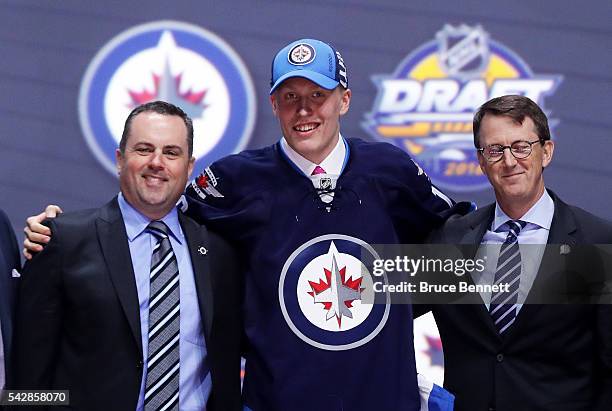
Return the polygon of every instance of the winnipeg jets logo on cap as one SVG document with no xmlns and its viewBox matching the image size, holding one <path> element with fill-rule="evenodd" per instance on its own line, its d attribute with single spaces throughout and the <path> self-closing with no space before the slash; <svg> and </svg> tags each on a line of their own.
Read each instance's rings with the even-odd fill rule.
<svg viewBox="0 0 612 411">
<path fill-rule="evenodd" d="M 316 50 L 310 45 L 305 43 L 301 43 L 296 45 L 289 51 L 288 56 L 288 60 L 291 64 L 298 65 L 303 65 L 307 64 L 311 62 L 315 59 L 316 55 Z"/>
<path fill-rule="evenodd" d="M 279 301 L 283 315 L 290 329 L 303 341 L 318 348 L 329 350 L 345 350 L 355 348 L 367 343 L 379 333 L 386 323 L 390 307 L 387 300 L 386 304 L 374 304 L 373 278 L 370 273 L 373 262 L 378 256 L 372 247 L 360 239 L 340 234 L 329 234 L 314 238 L 300 246 L 286 261 L 279 280 Z"/>
</svg>

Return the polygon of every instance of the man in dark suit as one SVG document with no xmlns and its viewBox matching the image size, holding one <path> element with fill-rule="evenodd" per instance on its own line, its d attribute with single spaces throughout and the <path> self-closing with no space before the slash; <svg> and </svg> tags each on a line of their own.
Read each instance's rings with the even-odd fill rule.
<svg viewBox="0 0 612 411">
<path fill-rule="evenodd" d="M 488 258 L 485 271 L 468 279 L 478 284 L 509 284 L 508 291 L 476 294 L 471 304 L 416 306 L 415 313 L 432 310 L 442 338 L 445 362 L 445 387 L 456 395 L 455 411 L 611 410 L 612 404 L 612 308 L 611 304 L 557 305 L 542 305 L 535 291 L 557 284 L 553 277 L 559 269 L 560 250 L 569 253 L 578 244 L 612 244 L 612 224 L 581 209 L 566 204 L 544 186 L 543 169 L 551 163 L 554 148 L 545 115 L 535 103 L 523 96 L 503 96 L 489 101 L 480 108 L 474 117 L 474 140 L 481 168 L 494 188 L 496 202 L 466 216 L 449 219 L 443 227 L 430 237 L 433 243 L 480 245 L 479 252 L 484 251 Z M 525 247 L 525 244 L 559 244 L 555 247 Z M 526 253 L 535 253 L 535 258 L 527 258 Z"/>
<path fill-rule="evenodd" d="M 65 214 L 47 223 L 53 234 L 52 240 L 25 268 L 22 278 L 17 315 L 15 362 L 15 387 L 21 389 L 69 389 L 71 408 L 90 410 L 203 410 L 240 410 L 240 341 L 242 326 L 240 318 L 240 290 L 237 258 L 232 248 L 219 237 L 185 216 L 175 208 L 193 166 L 193 127 L 190 119 L 180 108 L 164 102 L 152 102 L 135 108 L 127 119 L 117 156 L 121 193 L 102 208 Z"/>
<path fill-rule="evenodd" d="M 0 210 L 0 392 L 7 384 L 7 378 L 10 374 L 10 365 L 13 328 L 13 316 L 17 282 L 13 277 L 13 270 L 20 268 L 20 263 L 19 252 L 15 236 L 10 223 L 4 211 Z"/>
</svg>

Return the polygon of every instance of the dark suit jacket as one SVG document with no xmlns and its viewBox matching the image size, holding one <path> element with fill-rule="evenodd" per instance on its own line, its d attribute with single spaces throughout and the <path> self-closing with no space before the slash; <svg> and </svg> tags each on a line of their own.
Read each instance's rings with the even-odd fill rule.
<svg viewBox="0 0 612 411">
<path fill-rule="evenodd" d="M 0 330 L 2 337 L 5 361 L 5 376 L 7 380 L 7 387 L 10 387 L 11 354 L 12 348 L 14 308 L 16 293 L 17 280 L 12 277 L 12 269 L 20 269 L 20 262 L 19 251 L 14 233 L 8 218 L 4 212 L 0 209 Z"/>
<path fill-rule="evenodd" d="M 80 410 L 135 410 L 141 383 L 143 365 L 139 307 L 136 284 L 124 224 L 116 198 L 102 208 L 64 214 L 48 223 L 53 233 L 52 240 L 39 255 L 26 265 L 22 277 L 17 315 L 15 362 L 15 381 L 18 389 L 70 389 L 70 406 Z M 212 379 L 212 393 L 207 405 L 208 410 L 240 410 L 240 340 L 242 332 L 238 259 L 229 244 L 179 212 L 179 219 L 187 239 L 192 263 Z M 204 256 L 197 251 L 203 245 L 208 251 Z"/>
<path fill-rule="evenodd" d="M 431 308 L 439 329 L 443 345 L 445 364 L 444 386 L 456 396 L 455 411 L 476 411 L 495 410 L 499 411 L 574 410 L 612 410 L 612 308 L 610 304 L 594 305 L 545 305 L 529 304 L 533 300 L 531 291 L 513 326 L 501 336 L 497 331 L 484 303 L 479 297 L 471 304 L 415 306 L 415 312 L 419 315 Z M 578 208 L 567 205 L 549 190 L 555 205 L 555 209 L 548 240 L 548 244 L 612 244 L 612 225 Z M 451 219 L 439 230 L 433 233 L 430 240 L 435 243 L 462 244 L 479 244 L 493 219 L 494 208 L 494 203 L 465 216 Z M 550 269 L 546 250 L 532 289 L 538 289 L 538 282 L 545 281 Z"/>
</svg>

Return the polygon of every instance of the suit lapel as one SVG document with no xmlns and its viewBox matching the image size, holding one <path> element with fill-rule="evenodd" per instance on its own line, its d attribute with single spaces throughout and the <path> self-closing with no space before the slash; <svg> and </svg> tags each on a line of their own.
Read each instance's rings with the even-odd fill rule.
<svg viewBox="0 0 612 411">
<path fill-rule="evenodd" d="M 121 305 L 139 349 L 142 354 L 142 343 L 140 321 L 140 312 L 135 278 L 125 227 L 117 201 L 116 197 L 101 209 L 100 216 L 96 222 L 97 235 L 107 267 L 110 276 Z"/>
<path fill-rule="evenodd" d="M 179 219 L 186 236 L 193 269 L 198 299 L 198 304 L 203 322 L 205 338 L 208 345 L 212 328 L 213 318 L 213 280 L 210 269 L 209 250 L 209 240 L 207 231 L 204 226 L 199 225 L 179 212 Z"/>
<path fill-rule="evenodd" d="M 546 302 L 546 295 L 541 292 L 546 290 L 554 279 L 554 275 L 564 271 L 567 266 L 567 256 L 563 255 L 561 251 L 561 246 L 569 245 L 571 250 L 576 243 L 575 239 L 571 234 L 575 229 L 575 223 L 572 216 L 567 214 L 567 210 L 557 210 L 562 206 L 556 203 L 555 210 L 548 239 L 536 277 L 526 300 L 528 306 L 538 306 L 538 302 Z"/>
<path fill-rule="evenodd" d="M 494 208 L 495 204 L 493 203 L 473 212 L 467 222 L 468 226 L 459 242 L 462 244 L 471 244 L 478 245 L 481 243 L 485 233 L 490 226 L 493 219 Z"/>
<path fill-rule="evenodd" d="M 467 222 L 467 227 L 459 243 L 474 245 L 473 251 L 474 255 L 478 247 L 482 242 L 484 236 L 487 230 L 490 226 L 494 216 L 495 202 L 482 208 L 472 213 L 471 217 Z M 479 317 L 479 321 L 485 324 L 490 333 L 498 338 L 501 338 L 493 322 L 482 297 L 479 295 L 474 297 L 474 301 L 471 305 L 474 311 L 474 315 Z M 473 282 L 471 275 L 468 279 L 472 284 Z M 474 259 L 475 255 L 465 257 Z"/>
<path fill-rule="evenodd" d="M 12 266 L 9 262 L 8 245 L 15 241 L 0 235 L 0 263 L 0 333 L 2 333 L 2 342 L 4 350 L 4 357 L 7 364 L 10 358 L 11 342 L 12 338 L 13 316 L 14 298 L 13 287 L 17 280 L 12 278 Z M 3 248 L 6 248 L 7 255 L 4 255 Z"/>
<path fill-rule="evenodd" d="M 553 192 L 549 191 L 549 193 L 553 199 L 555 207 L 554 213 L 548 240 L 548 244 L 567 244 L 571 246 L 576 244 L 576 240 L 573 235 L 576 231 L 577 227 L 575 219 L 568 206 L 557 197 Z"/>
</svg>

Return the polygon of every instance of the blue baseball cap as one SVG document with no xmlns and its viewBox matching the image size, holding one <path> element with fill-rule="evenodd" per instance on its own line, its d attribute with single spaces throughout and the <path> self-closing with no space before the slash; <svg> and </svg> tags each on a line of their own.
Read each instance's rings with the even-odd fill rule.
<svg viewBox="0 0 612 411">
<path fill-rule="evenodd" d="M 313 39 L 301 39 L 291 43 L 278 52 L 272 62 L 271 93 L 284 81 L 289 78 L 298 77 L 305 78 L 328 90 L 335 89 L 339 84 L 348 89 L 347 70 L 340 53 L 327 43 Z"/>
</svg>

